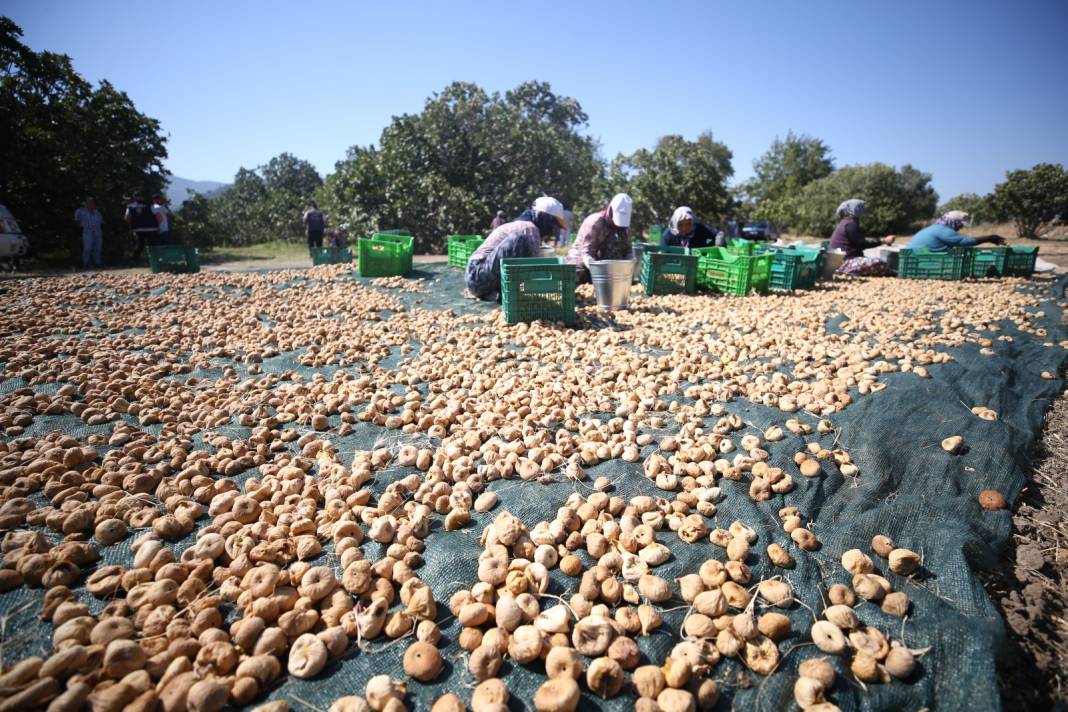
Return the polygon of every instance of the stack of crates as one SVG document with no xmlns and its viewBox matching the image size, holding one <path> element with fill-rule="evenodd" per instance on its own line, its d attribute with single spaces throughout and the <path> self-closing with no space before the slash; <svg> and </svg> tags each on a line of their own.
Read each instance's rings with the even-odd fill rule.
<svg viewBox="0 0 1068 712">
<path fill-rule="evenodd" d="M 359 275 L 366 277 L 376 277 L 406 275 L 412 271 L 413 237 L 386 233 L 377 233 L 370 239 L 360 238 L 358 242 Z"/>
<path fill-rule="evenodd" d="M 641 281 L 646 295 L 683 294 L 693 294 L 696 289 L 696 277 L 698 265 L 698 258 L 690 254 L 686 247 L 667 247 L 656 245 L 647 245 L 644 250 L 641 273 Z"/>
<path fill-rule="evenodd" d="M 823 267 L 824 251 L 820 249 L 788 248 L 766 245 L 755 248 L 758 254 L 769 254 L 773 256 L 769 281 L 769 289 L 792 291 L 798 289 L 813 289 Z"/>
<path fill-rule="evenodd" d="M 160 245 L 147 247 L 149 263 L 151 273 L 194 273 L 200 271 L 198 250 L 194 247 L 181 245 Z"/>
<path fill-rule="evenodd" d="M 1016 276 L 1029 277 L 1033 275 L 1039 247 L 1017 247 L 1013 248 L 995 247 L 991 248 L 979 247 L 970 249 L 970 259 L 967 276 L 978 277 L 995 277 Z"/>
<path fill-rule="evenodd" d="M 479 246 L 483 245 L 484 240 L 481 236 L 473 235 L 452 235 L 447 237 L 447 244 L 448 266 L 453 267 L 465 268 L 471 256 Z"/>
<path fill-rule="evenodd" d="M 899 251 L 898 270 L 898 277 L 906 279 L 937 280 L 959 280 L 971 275 L 972 265 L 970 248 L 958 248 L 942 251 L 931 251 L 926 248 L 906 249 Z"/>
<path fill-rule="evenodd" d="M 558 321 L 571 325 L 575 320 L 575 298 L 576 274 L 574 265 L 565 263 L 560 258 L 506 258 L 501 260 L 501 300 L 506 322 L 510 324 L 539 320 Z"/>
<path fill-rule="evenodd" d="M 350 249 L 346 247 L 320 247 L 312 249 L 313 266 L 328 264 L 339 264 L 350 263 L 352 260 L 352 254 Z"/>
<path fill-rule="evenodd" d="M 696 282 L 698 287 L 705 290 L 740 296 L 746 295 L 753 291 L 762 293 L 767 291 L 769 287 L 773 255 L 769 254 L 750 256 L 732 253 L 726 248 L 709 247 L 692 249 L 690 253 L 698 257 Z"/>
</svg>

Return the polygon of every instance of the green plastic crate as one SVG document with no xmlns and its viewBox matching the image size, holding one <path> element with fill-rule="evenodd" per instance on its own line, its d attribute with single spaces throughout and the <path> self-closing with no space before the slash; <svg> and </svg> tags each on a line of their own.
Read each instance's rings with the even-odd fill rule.
<svg viewBox="0 0 1068 712">
<path fill-rule="evenodd" d="M 966 265 L 966 276 L 981 277 L 1016 276 L 1029 277 L 1033 275 L 1039 247 L 975 247 L 969 249 L 969 261 Z"/>
<path fill-rule="evenodd" d="M 1006 249 L 1007 251 L 1003 276 L 1012 276 L 1029 277 L 1033 276 L 1038 255 L 1039 247 L 1014 247 Z"/>
<path fill-rule="evenodd" d="M 754 254 L 755 249 L 755 245 L 752 241 L 744 239 L 731 239 L 728 243 L 727 247 L 728 251 L 734 254 L 750 256 Z"/>
<path fill-rule="evenodd" d="M 147 247 L 149 263 L 151 273 L 194 273 L 200 271 L 198 250 L 194 247 L 181 245 L 160 245 Z"/>
<path fill-rule="evenodd" d="M 412 233 L 410 231 L 403 229 L 387 229 L 385 230 L 379 230 L 376 234 L 394 235 L 405 236 L 412 236 Z"/>
<path fill-rule="evenodd" d="M 766 292 L 769 287 L 773 254 L 751 256 L 732 254 L 725 248 L 695 248 L 692 253 L 698 256 L 697 285 L 701 289 L 728 294 L 743 296 L 753 291 Z"/>
<path fill-rule="evenodd" d="M 352 254 L 350 249 L 345 247 L 319 247 L 313 249 L 312 255 L 313 265 L 336 264 L 350 263 L 352 260 Z"/>
<path fill-rule="evenodd" d="M 506 258 L 501 260 L 501 300 L 506 322 L 510 324 L 539 320 L 560 321 L 571 325 L 575 320 L 575 298 L 576 274 L 574 265 L 565 263 L 558 258 Z"/>
<path fill-rule="evenodd" d="M 685 253 L 686 248 L 669 248 L 650 251 L 646 250 L 643 257 L 641 279 L 646 295 L 681 294 L 694 294 L 696 287 L 697 257 Z M 682 250 L 681 254 L 675 250 Z"/>
<path fill-rule="evenodd" d="M 970 249 L 970 256 L 967 276 L 978 277 L 998 277 L 1004 274 L 1007 252 L 1006 248 L 983 248 L 977 247 Z"/>
<path fill-rule="evenodd" d="M 689 254 L 688 248 L 680 246 L 664 246 L 657 244 L 647 244 L 644 249 L 645 253 L 655 253 L 672 254 L 685 255 Z"/>
<path fill-rule="evenodd" d="M 447 245 L 448 265 L 451 267 L 465 268 L 472 254 L 483 244 L 484 240 L 481 236 L 473 235 L 452 235 L 447 237 Z"/>
<path fill-rule="evenodd" d="M 649 242 L 657 244 L 661 241 L 665 227 L 664 225 L 654 224 L 656 225 L 650 225 L 647 233 Z"/>
<path fill-rule="evenodd" d="M 757 254 L 771 254 L 772 258 L 769 285 L 769 289 L 792 291 L 798 289 L 813 289 L 822 270 L 824 255 L 823 250 L 813 249 L 789 249 L 768 245 L 756 247 Z"/>
<path fill-rule="evenodd" d="M 412 238 L 378 233 L 370 239 L 360 238 L 358 244 L 359 274 L 365 277 L 375 277 L 405 275 L 412 270 Z"/>
<path fill-rule="evenodd" d="M 937 280 L 958 280 L 971 275 L 971 256 L 969 248 L 959 248 L 942 251 L 931 251 L 926 248 L 906 249 L 899 251 L 898 277 L 906 279 Z"/>
</svg>

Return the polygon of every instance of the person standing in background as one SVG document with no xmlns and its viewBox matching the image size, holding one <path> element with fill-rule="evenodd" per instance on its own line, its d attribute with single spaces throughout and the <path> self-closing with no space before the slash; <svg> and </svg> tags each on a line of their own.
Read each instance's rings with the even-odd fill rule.
<svg viewBox="0 0 1068 712">
<path fill-rule="evenodd" d="M 309 255 L 314 260 L 314 255 L 313 250 L 317 248 L 321 248 L 323 244 L 323 236 L 326 222 L 324 213 L 318 209 L 317 205 L 314 201 L 310 201 L 307 208 L 303 214 L 302 221 L 305 229 Z"/>
<path fill-rule="evenodd" d="M 158 228 L 159 244 L 166 245 L 171 243 L 170 216 L 170 211 L 166 206 L 165 201 L 162 195 L 158 194 L 153 196 L 153 204 L 150 210 L 155 217 Z"/>
<path fill-rule="evenodd" d="M 134 234 L 135 240 L 133 258 L 135 262 L 139 261 L 142 253 L 147 245 L 155 245 L 159 229 L 156 219 L 149 208 L 143 202 L 141 194 L 134 194 L 126 209 L 124 219 L 130 226 Z"/>
<path fill-rule="evenodd" d="M 91 266 L 99 269 L 102 265 L 101 257 L 102 249 L 102 237 L 103 219 L 101 213 L 97 210 L 94 198 L 87 196 L 83 207 L 78 208 L 74 215 L 74 219 L 82 227 L 82 242 L 83 248 L 82 255 L 83 267 L 88 270 Z"/>
</svg>

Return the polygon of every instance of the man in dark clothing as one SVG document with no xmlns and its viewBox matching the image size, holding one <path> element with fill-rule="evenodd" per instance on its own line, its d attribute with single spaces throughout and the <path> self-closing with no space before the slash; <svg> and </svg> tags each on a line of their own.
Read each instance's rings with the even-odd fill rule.
<svg viewBox="0 0 1068 712">
<path fill-rule="evenodd" d="M 314 259 L 314 250 L 323 246 L 323 236 L 325 228 L 325 216 L 323 212 L 318 209 L 315 202 L 310 202 L 309 206 L 303 215 L 303 224 L 305 228 L 309 254 Z"/>
<path fill-rule="evenodd" d="M 155 245 L 159 227 L 156 217 L 148 206 L 144 204 L 141 195 L 135 194 L 127 206 L 124 218 L 134 233 L 135 243 L 133 257 L 135 262 L 140 259 L 146 245 Z"/>
</svg>

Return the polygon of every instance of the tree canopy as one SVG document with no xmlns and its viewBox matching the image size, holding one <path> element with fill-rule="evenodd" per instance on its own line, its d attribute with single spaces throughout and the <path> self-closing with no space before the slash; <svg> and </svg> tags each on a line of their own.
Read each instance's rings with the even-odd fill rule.
<svg viewBox="0 0 1068 712">
<path fill-rule="evenodd" d="M 836 223 L 836 207 L 852 197 L 865 200 L 864 228 L 869 234 L 880 235 L 910 232 L 915 222 L 932 217 L 938 196 L 930 186 L 930 176 L 907 165 L 898 170 L 881 163 L 842 167 L 824 177 L 807 184 L 798 195 L 786 199 L 783 204 L 784 223 L 797 233 L 824 236 L 830 235 Z"/>
<path fill-rule="evenodd" d="M 49 52 L 34 52 L 21 42 L 22 30 L 8 18 L 0 16 L 0 136 L 0 193 L 38 250 L 77 251 L 81 234 L 71 217 L 87 196 L 94 196 L 105 221 L 105 252 L 111 257 L 126 248 L 128 231 L 123 221 L 127 196 L 138 190 L 147 197 L 162 190 L 166 180 L 163 162 L 167 153 L 159 122 L 139 112 L 128 96 L 104 80 L 95 89 L 75 71 L 69 57 Z"/>
<path fill-rule="evenodd" d="M 1013 222 L 1019 236 L 1035 238 L 1041 225 L 1058 217 L 1064 218 L 1068 213 L 1068 173 L 1061 164 L 1040 163 L 1028 170 L 1015 170 L 1006 173 L 1006 180 L 996 186 L 991 197 L 991 204 L 996 213 Z"/>
<path fill-rule="evenodd" d="M 830 174 L 834 166 L 830 147 L 820 139 L 803 134 L 798 135 L 789 130 L 785 139 L 776 137 L 769 149 L 753 163 L 755 175 L 747 184 L 748 193 L 754 201 L 769 204 L 781 200 L 786 196 L 794 195 L 808 184 Z"/>
<path fill-rule="evenodd" d="M 416 250 L 441 250 L 447 235 L 482 233 L 498 209 L 512 217 L 541 195 L 552 195 L 571 207 L 585 200 L 602 169 L 595 142 L 581 133 L 588 119 L 576 100 L 554 94 L 548 83 L 528 82 L 504 94 L 489 94 L 474 84 L 455 82 L 428 99 L 421 114 L 396 116 L 382 134 L 377 146 L 352 147 L 327 180 L 324 199 L 328 210 L 340 224 L 362 235 L 381 228 L 405 228 L 416 236 Z"/>
<path fill-rule="evenodd" d="M 704 132 L 694 141 L 688 141 L 678 135 L 669 135 L 660 138 L 653 150 L 641 149 L 628 156 L 620 155 L 612 162 L 608 179 L 614 192 L 628 192 L 633 199 L 632 234 L 640 234 L 651 224 L 665 224 L 675 208 L 686 204 L 705 220 L 720 222 L 728 216 L 732 203 L 727 181 L 733 174 L 732 153 L 724 144 L 713 139 L 711 132 Z M 605 195 L 604 202 L 611 196 Z"/>
<path fill-rule="evenodd" d="M 254 169 L 240 168 L 229 187 L 218 196 L 209 199 L 199 195 L 187 200 L 178 214 L 178 224 L 193 231 L 202 246 L 216 243 L 209 236 L 220 236 L 217 242 L 232 245 L 247 245 L 272 240 L 299 240 L 303 234 L 301 216 L 309 201 L 314 200 L 322 190 L 323 182 L 312 164 L 289 153 L 283 153 Z"/>
</svg>

